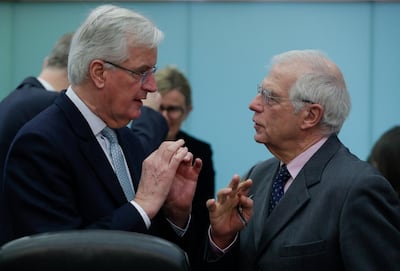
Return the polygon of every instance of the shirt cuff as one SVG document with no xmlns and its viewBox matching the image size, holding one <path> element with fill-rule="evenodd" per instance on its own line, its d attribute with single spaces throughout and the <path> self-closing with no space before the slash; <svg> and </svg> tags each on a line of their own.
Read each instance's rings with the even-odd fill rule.
<svg viewBox="0 0 400 271">
<path fill-rule="evenodd" d="M 220 248 L 216 245 L 212 239 L 211 234 L 211 225 L 208 230 L 208 234 L 210 245 L 211 248 L 214 253 L 218 256 L 222 256 L 230 250 L 233 245 L 236 241 L 238 236 L 238 233 L 236 233 L 234 240 L 225 248 L 224 249 Z"/>
<path fill-rule="evenodd" d="M 148 229 L 150 228 L 151 224 L 150 218 L 148 216 L 140 205 L 133 200 L 129 202 L 137 209 L 137 210 L 142 217 L 142 218 L 144 221 L 147 228 Z"/>
<path fill-rule="evenodd" d="M 187 223 L 185 228 L 183 229 L 174 224 L 170 219 L 166 218 L 166 219 L 169 223 L 173 229 L 179 237 L 183 237 L 187 230 L 190 224 L 191 219 L 191 215 L 189 215 L 188 223 Z"/>
</svg>

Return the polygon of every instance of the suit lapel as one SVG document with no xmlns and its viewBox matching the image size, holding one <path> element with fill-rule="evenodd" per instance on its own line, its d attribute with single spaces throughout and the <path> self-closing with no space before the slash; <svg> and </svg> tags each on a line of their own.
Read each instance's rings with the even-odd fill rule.
<svg viewBox="0 0 400 271">
<path fill-rule="evenodd" d="M 279 203 L 267 218 L 268 201 L 265 205 L 265 217 L 266 217 L 260 240 L 259 249 L 258 251 L 262 251 L 269 243 L 300 209 L 306 204 L 309 199 L 308 188 L 305 182 L 304 174 L 299 173 L 295 180 L 284 195 Z M 270 194 L 271 186 L 268 190 L 268 195 Z"/>
<path fill-rule="evenodd" d="M 338 150 L 341 145 L 336 135 L 332 135 L 325 143 L 311 158 L 304 166 L 271 214 L 267 218 L 267 211 L 273 177 L 268 177 L 269 183 L 263 186 L 268 187 L 266 193 L 267 201 L 259 208 L 264 208 L 265 219 L 265 223 L 257 228 L 261 233 L 259 237 L 259 245 L 257 251 L 259 258 L 271 241 L 300 210 L 304 209 L 308 202 L 311 200 L 309 192 L 309 188 L 315 185 L 318 185 L 325 167 L 331 158 Z"/>
<path fill-rule="evenodd" d="M 126 198 L 117 178 L 102 149 L 95 136 L 94 136 L 90 127 L 86 120 L 70 99 L 64 93 L 59 96 L 55 102 L 61 109 L 70 123 L 72 123 L 71 128 L 76 136 L 82 152 L 91 168 L 97 177 L 103 184 L 110 193 L 113 199 L 120 204 L 126 203 Z"/>
<path fill-rule="evenodd" d="M 254 221 L 254 243 L 256 247 L 260 244 L 260 240 L 261 240 L 264 233 L 265 225 L 268 214 L 268 206 L 270 198 L 271 181 L 276 173 L 276 171 L 265 169 L 266 168 L 263 164 L 254 174 L 251 178 L 255 180 L 261 180 L 254 189 L 255 190 L 253 199 L 255 203 L 254 208 L 253 223 Z M 273 168 L 279 168 L 279 162 L 277 159 Z"/>
<path fill-rule="evenodd" d="M 110 193 L 113 199 L 120 205 L 126 202 L 126 197 L 121 186 L 117 177 L 114 171 L 97 140 L 93 135 L 94 141 L 93 139 L 86 141 L 81 141 L 80 145 L 82 152 L 87 159 L 88 163 L 90 163 L 92 169 L 96 174 L 98 178 L 103 184 Z"/>
</svg>

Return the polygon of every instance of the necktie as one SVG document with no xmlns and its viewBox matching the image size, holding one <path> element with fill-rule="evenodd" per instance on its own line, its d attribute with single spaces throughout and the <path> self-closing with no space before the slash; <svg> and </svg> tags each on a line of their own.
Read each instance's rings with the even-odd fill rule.
<svg viewBox="0 0 400 271">
<path fill-rule="evenodd" d="M 283 164 L 280 168 L 278 173 L 273 182 L 272 187 L 270 203 L 269 210 L 269 215 L 272 211 L 276 206 L 280 200 L 284 193 L 284 186 L 287 181 L 291 176 L 285 164 Z"/>
<path fill-rule="evenodd" d="M 117 136 L 114 130 L 106 126 L 102 131 L 102 135 L 106 137 L 110 143 L 110 150 L 112 161 L 114 168 L 115 172 L 126 197 L 130 202 L 134 197 L 134 192 L 132 188 L 131 182 L 128 175 L 123 156 L 122 151 L 118 143 Z"/>
</svg>

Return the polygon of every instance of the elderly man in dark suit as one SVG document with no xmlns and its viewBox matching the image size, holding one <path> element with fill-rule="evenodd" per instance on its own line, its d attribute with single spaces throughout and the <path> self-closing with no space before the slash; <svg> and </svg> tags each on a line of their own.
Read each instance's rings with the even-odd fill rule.
<svg viewBox="0 0 400 271">
<path fill-rule="evenodd" d="M 138 118 L 147 93 L 157 91 L 154 73 L 157 60 L 157 48 L 164 35 L 150 20 L 133 11 L 111 5 L 102 5 L 92 11 L 80 28 L 75 32 L 71 45 L 68 66 L 68 77 L 71 85 L 65 93 L 61 93 L 54 103 L 21 128 L 14 140 L 6 162 L 3 194 L 8 212 L 7 220 L 1 220 L 12 225 L 12 238 L 43 232 L 77 229 L 108 229 L 141 232 L 163 237 L 180 245 L 190 253 L 192 236 L 191 231 L 196 225 L 191 224 L 191 206 L 197 180 L 202 164 L 201 159 L 195 158 L 184 145 L 184 140 L 165 142 L 147 158 L 141 142 L 126 125 L 133 119 Z"/>
<path fill-rule="evenodd" d="M 50 53 L 45 59 L 43 64 L 43 68 L 38 77 L 30 76 L 24 79 L 19 86 L 0 102 L 0 183 L 2 182 L 4 165 L 7 153 L 12 141 L 20 128 L 39 113 L 52 104 L 62 90 L 65 90 L 69 85 L 67 71 L 68 57 L 73 33 L 66 33 L 56 42 Z M 132 127 L 132 131 L 139 137 L 143 144 L 146 154 L 150 154 L 150 150 L 155 150 L 161 143 L 164 139 L 168 131 L 167 123 L 160 113 L 152 109 L 156 107 L 161 102 L 151 98 L 145 107 L 142 108 L 142 113 L 140 117 Z M 0 244 L 4 243 L 7 239 L 6 235 L 8 231 L 4 223 L 0 223 Z M 0 217 L 3 210 L 5 204 L 0 204 Z M 0 202 L 4 199 L 0 196 Z"/>
<path fill-rule="evenodd" d="M 275 157 L 252 167 L 241 183 L 236 175 L 228 188 L 218 191 L 217 200 L 211 199 L 207 203 L 210 213 L 211 227 L 207 255 L 208 270 L 305 270 L 309 271 L 370 270 L 400 270 L 400 202 L 389 182 L 372 167 L 352 154 L 339 140 L 338 134 L 350 110 L 350 98 L 342 75 L 338 67 L 319 51 L 302 50 L 285 52 L 273 58 L 270 72 L 258 88 L 258 93 L 249 106 L 254 113 L 255 140 L 265 145 Z"/>
</svg>

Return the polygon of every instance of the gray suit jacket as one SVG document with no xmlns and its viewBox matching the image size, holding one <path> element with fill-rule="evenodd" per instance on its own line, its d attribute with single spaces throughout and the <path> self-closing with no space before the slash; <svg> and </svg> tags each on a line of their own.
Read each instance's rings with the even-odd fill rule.
<svg viewBox="0 0 400 271">
<path fill-rule="evenodd" d="M 400 270 L 400 202 L 390 184 L 366 162 L 360 160 L 346 149 L 336 136 L 331 136 L 328 140 L 305 165 L 272 213 L 268 216 L 267 211 L 273 177 L 277 172 L 280 162 L 274 158 L 258 164 L 250 170 L 247 177 L 253 179 L 254 183 L 250 192 L 254 195 L 254 215 L 247 226 L 240 233 L 240 240 L 234 249 L 213 266 L 221 268 L 229 266 L 239 270 L 305 270 L 309 271 L 350 270 Z"/>
</svg>

